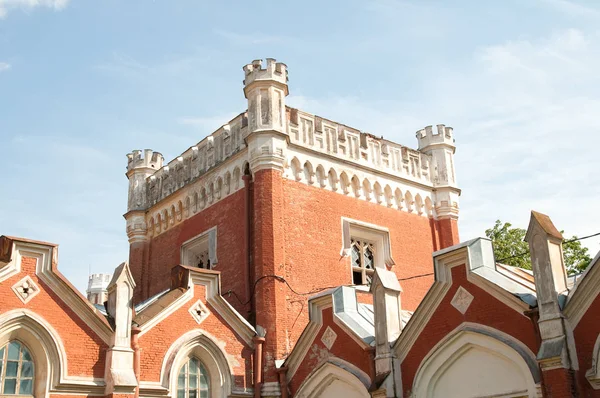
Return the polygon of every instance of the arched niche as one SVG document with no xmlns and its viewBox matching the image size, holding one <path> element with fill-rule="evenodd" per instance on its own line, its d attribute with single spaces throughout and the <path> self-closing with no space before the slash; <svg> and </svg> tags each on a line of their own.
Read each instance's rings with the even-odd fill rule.
<svg viewBox="0 0 600 398">
<path fill-rule="evenodd" d="M 323 398 L 332 397 L 355 398 L 364 398 L 371 397 L 364 383 L 355 375 L 347 370 L 328 362 L 322 365 L 303 382 L 298 391 L 294 396 L 297 398 Z"/>
<path fill-rule="evenodd" d="M 508 397 L 537 397 L 538 391 L 536 384 L 539 380 L 539 369 L 532 353 L 519 342 L 504 333 L 487 328 L 480 330 L 460 330 L 442 343 L 437 345 L 425 358 L 421 364 L 414 380 L 411 398 L 426 398 L 439 397 L 452 398 L 497 396 Z"/>
</svg>

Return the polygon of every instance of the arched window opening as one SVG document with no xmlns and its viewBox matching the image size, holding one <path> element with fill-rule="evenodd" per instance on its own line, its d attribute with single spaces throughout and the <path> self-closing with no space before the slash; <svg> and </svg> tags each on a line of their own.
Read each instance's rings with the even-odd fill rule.
<svg viewBox="0 0 600 398">
<path fill-rule="evenodd" d="M 178 375 L 177 390 L 177 398 L 208 398 L 210 395 L 210 384 L 208 372 L 202 363 L 196 358 L 192 357 L 182 366 Z"/>
<path fill-rule="evenodd" d="M 0 349 L 0 395 L 33 395 L 34 364 L 29 351 L 20 341 L 13 340 Z"/>
</svg>

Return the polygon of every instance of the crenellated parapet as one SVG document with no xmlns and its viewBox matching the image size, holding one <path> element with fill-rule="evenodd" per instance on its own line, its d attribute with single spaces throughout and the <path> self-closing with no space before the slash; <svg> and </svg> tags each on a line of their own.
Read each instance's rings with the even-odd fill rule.
<svg viewBox="0 0 600 398">
<path fill-rule="evenodd" d="M 222 126 L 216 131 L 178 156 L 148 178 L 148 205 L 152 206 L 187 185 L 197 180 L 206 174 L 218 168 L 223 163 L 235 155 L 246 147 L 244 140 L 246 133 L 247 119 L 245 114 L 240 114 L 227 124 Z"/>
<path fill-rule="evenodd" d="M 455 148 L 454 142 L 453 131 L 453 127 L 447 127 L 442 124 L 438 124 L 435 133 L 432 126 L 428 126 L 416 132 L 416 136 L 418 140 L 418 150 L 424 152 L 429 152 L 433 147 L 440 146 L 444 146 L 450 148 Z"/>
<path fill-rule="evenodd" d="M 127 153 L 128 162 L 127 167 L 127 171 L 130 172 L 137 169 L 141 169 L 145 168 L 157 170 L 161 168 L 163 164 L 164 158 L 162 154 L 158 152 L 155 152 L 150 149 L 145 149 L 142 156 L 142 150 L 135 150 L 128 154 Z"/>
<path fill-rule="evenodd" d="M 250 64 L 244 66 L 243 69 L 245 74 L 245 78 L 243 82 L 245 95 L 248 99 L 248 91 L 256 85 L 266 84 L 270 85 L 277 82 L 285 92 L 285 95 L 288 95 L 288 90 L 287 86 L 288 78 L 287 66 L 283 63 L 279 62 L 271 58 L 266 58 L 266 67 L 263 68 L 262 60 L 255 60 Z"/>
<path fill-rule="evenodd" d="M 429 185 L 436 179 L 431 168 L 432 157 L 429 153 L 425 153 L 352 128 L 293 108 L 288 108 L 288 133 L 292 144 L 319 152 L 359 166 L 387 173 L 408 180 Z"/>
<path fill-rule="evenodd" d="M 428 126 L 416 132 L 419 149 L 414 149 L 324 118 L 286 106 L 286 97 L 289 93 L 287 65 L 268 57 L 265 61 L 257 60 L 244 66 L 244 94 L 248 101 L 248 109 L 166 164 L 161 154 L 150 150 L 134 151 L 128 155 L 127 175 L 130 181 L 127 221 L 127 231 L 130 242 L 145 240 L 154 234 L 161 233 L 177 223 L 241 188 L 241 176 L 248 171 L 253 174 L 265 169 L 280 171 L 284 177 L 344 194 L 352 194 L 358 198 L 421 215 L 435 217 L 458 217 L 458 197 L 460 193 L 456 182 L 453 158 L 455 150 L 453 129 L 444 125 Z"/>
</svg>

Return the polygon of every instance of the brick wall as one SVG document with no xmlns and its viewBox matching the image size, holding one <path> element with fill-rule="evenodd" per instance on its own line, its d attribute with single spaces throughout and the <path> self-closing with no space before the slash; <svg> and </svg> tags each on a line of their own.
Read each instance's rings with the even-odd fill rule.
<svg viewBox="0 0 600 398">
<path fill-rule="evenodd" d="M 331 307 L 323 310 L 323 323 L 300 366 L 293 376 L 288 385 L 293 397 L 302 384 L 313 371 L 317 370 L 319 366 L 328 361 L 330 358 L 341 359 L 351 364 L 365 373 L 373 380 L 374 374 L 373 362 L 374 354 L 373 350 L 363 348 L 350 336 L 333 321 L 333 315 Z M 329 326 L 337 335 L 336 339 L 330 349 L 327 348 L 321 339 Z"/>
<path fill-rule="evenodd" d="M 404 309 L 415 310 L 433 282 L 433 269 L 432 254 L 434 250 L 434 238 L 432 234 L 432 224 L 437 223 L 425 217 L 397 210 L 289 180 L 284 180 L 285 254 L 285 276 L 294 289 L 301 293 L 329 286 L 337 286 L 352 283 L 350 258 L 340 256 L 342 245 L 342 229 L 341 218 L 345 217 L 389 228 L 392 253 L 396 265 L 391 269 L 402 279 L 401 283 L 403 289 L 402 304 Z M 290 344 L 294 345 L 308 320 L 306 296 L 299 296 L 287 290 L 288 324 Z"/>
<path fill-rule="evenodd" d="M 435 311 L 433 315 L 417 339 L 417 343 L 412 346 L 402 364 L 402 382 L 405 395 L 409 393 L 413 386 L 414 378 L 424 357 L 432 350 L 435 345 L 463 322 L 470 322 L 489 326 L 512 336 L 526 345 L 533 353 L 537 353 L 537 346 L 534 326 L 529 318 L 509 307 L 484 290 L 468 281 L 466 277 L 466 266 L 457 266 L 452 269 L 453 284 Z M 460 285 L 464 287 L 474 298 L 465 314 L 462 314 L 450 304 L 450 303 Z"/>
<path fill-rule="evenodd" d="M 200 329 L 218 339 L 217 343 L 230 357 L 230 363 L 234 366 L 231 370 L 236 387 L 252 387 L 252 351 L 240 337 L 234 333 L 224 320 L 205 299 L 205 287 L 197 285 L 194 288 L 194 297 L 186 302 L 182 306 L 156 325 L 150 330 L 139 337 L 140 355 L 140 379 L 145 382 L 160 382 L 160 373 L 163 361 L 170 346 L 185 333 L 195 329 Z M 211 313 L 199 326 L 189 312 L 189 308 L 200 298 Z"/>
<path fill-rule="evenodd" d="M 94 331 L 83 322 L 74 311 L 70 309 L 63 300 L 49 289 L 35 274 L 36 264 L 36 258 L 22 257 L 21 272 L 4 281 L 0 285 L 0 314 L 19 308 L 26 308 L 36 313 L 52 326 L 59 334 L 64 345 L 67 356 L 69 376 L 79 376 L 104 378 L 106 344 L 96 335 Z M 40 289 L 39 293 L 26 304 L 21 301 L 12 290 L 11 287 L 25 276 L 29 275 Z"/>
<path fill-rule="evenodd" d="M 244 215 L 245 193 L 243 189 L 236 192 L 189 218 L 171 227 L 166 231 L 155 237 L 148 244 L 148 258 L 144 263 L 143 256 L 139 252 L 144 249 L 140 245 L 131 247 L 130 254 L 130 267 L 137 285 L 133 301 L 138 302 L 169 288 L 171 268 L 180 263 L 180 248 L 183 243 L 217 225 L 217 252 L 218 264 L 213 269 L 221 271 L 223 294 L 242 315 L 247 316 L 249 307 L 239 303 L 247 300 L 246 282 L 241 275 L 245 266 L 244 227 Z M 225 294 L 230 288 L 240 297 L 239 301 L 233 296 Z M 144 292 L 141 286 L 148 286 Z"/>
</svg>

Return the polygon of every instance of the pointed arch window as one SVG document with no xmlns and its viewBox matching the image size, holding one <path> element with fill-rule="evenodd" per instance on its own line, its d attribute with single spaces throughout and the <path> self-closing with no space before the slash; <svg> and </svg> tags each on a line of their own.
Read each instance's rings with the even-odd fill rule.
<svg viewBox="0 0 600 398">
<path fill-rule="evenodd" d="M 210 397 L 210 381 L 208 373 L 203 363 L 193 356 L 182 366 L 178 375 L 177 390 L 177 398 L 206 398 Z"/>
<path fill-rule="evenodd" d="M 0 396 L 9 395 L 16 395 L 33 396 L 34 365 L 33 360 L 29 351 L 26 346 L 14 339 L 0 349 Z"/>
</svg>

